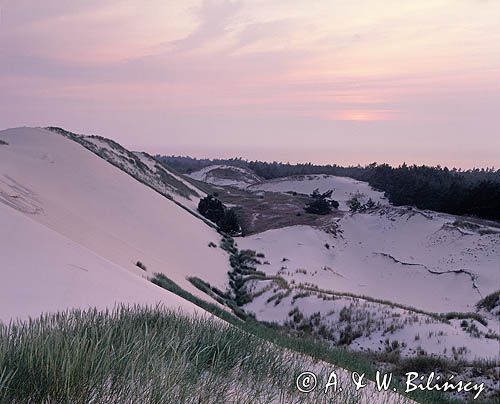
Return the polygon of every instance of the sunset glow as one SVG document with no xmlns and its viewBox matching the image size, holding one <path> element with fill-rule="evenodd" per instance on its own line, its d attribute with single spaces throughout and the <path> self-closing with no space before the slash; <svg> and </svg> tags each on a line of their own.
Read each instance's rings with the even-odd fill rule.
<svg viewBox="0 0 500 404">
<path fill-rule="evenodd" d="M 334 113 L 329 119 L 335 120 L 356 121 L 379 121 L 390 120 L 395 115 L 392 111 L 382 110 L 339 110 Z"/>
</svg>

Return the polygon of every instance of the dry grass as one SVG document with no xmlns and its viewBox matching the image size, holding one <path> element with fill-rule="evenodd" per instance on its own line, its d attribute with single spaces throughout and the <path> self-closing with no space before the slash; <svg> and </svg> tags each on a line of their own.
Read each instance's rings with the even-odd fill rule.
<svg viewBox="0 0 500 404">
<path fill-rule="evenodd" d="M 335 210 L 330 214 L 324 216 L 306 213 L 303 208 L 310 199 L 307 195 L 288 193 L 266 192 L 262 191 L 256 192 L 252 192 L 231 187 L 226 187 L 217 190 L 219 199 L 225 204 L 238 205 L 237 212 L 243 228 L 245 235 L 256 234 L 271 229 L 281 228 L 296 225 L 324 226 L 331 223 L 331 217 L 336 217 L 343 214 Z"/>
</svg>

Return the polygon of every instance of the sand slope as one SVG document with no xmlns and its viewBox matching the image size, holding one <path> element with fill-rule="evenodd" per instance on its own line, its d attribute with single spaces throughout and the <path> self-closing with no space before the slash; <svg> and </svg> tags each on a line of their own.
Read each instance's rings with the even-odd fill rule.
<svg viewBox="0 0 500 404">
<path fill-rule="evenodd" d="M 19 213 L 29 216 L 30 220 L 51 229 L 66 240 L 88 250 L 98 258 L 101 269 L 107 263 L 115 270 L 125 271 L 125 277 L 134 276 L 138 284 L 144 284 L 143 277 L 162 272 L 191 292 L 202 295 L 186 280 L 186 276 L 199 276 L 215 285 L 224 287 L 229 266 L 227 256 L 221 249 L 208 247 L 209 241 L 218 244 L 220 238 L 217 232 L 197 218 L 171 201 L 73 141 L 59 134 L 41 129 L 19 128 L 0 132 L 0 138 L 9 144 L 0 146 L 0 202 L 2 206 L 1 221 L 5 223 L 9 210 L 16 210 L 16 221 L 10 216 L 10 233 L 25 234 L 25 252 L 17 243 L 10 248 L 21 248 L 17 254 L 30 254 L 31 232 L 37 226 L 24 224 Z M 13 269 L 24 271 L 26 262 L 19 262 Z M 146 272 L 136 267 L 137 260 L 143 262 L 147 268 Z M 65 254 L 62 241 L 52 243 L 56 252 L 56 245 L 61 244 L 60 252 Z M 60 296 L 58 309 L 64 308 L 64 298 Z M 45 282 L 42 287 L 48 288 L 47 293 L 52 289 L 50 282 Z M 1 236 L 8 239 L 8 235 L 3 229 Z M 47 271 L 49 260 L 41 270 Z M 33 236 L 35 240 L 44 236 Z M 75 265 L 86 266 L 75 261 Z M 4 309 L 4 317 L 9 312 Z M 18 286 L 22 287 L 21 277 Z M 24 314 L 18 310 L 15 314 Z"/>
</svg>

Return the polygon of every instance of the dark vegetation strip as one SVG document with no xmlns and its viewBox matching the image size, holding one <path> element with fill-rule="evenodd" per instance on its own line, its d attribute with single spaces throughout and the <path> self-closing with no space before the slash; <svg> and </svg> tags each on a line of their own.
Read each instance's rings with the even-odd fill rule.
<svg viewBox="0 0 500 404">
<path fill-rule="evenodd" d="M 478 309 L 483 309 L 490 312 L 500 306 L 500 290 L 499 290 L 495 292 L 494 292 L 480 300 L 476 305 Z M 497 314 L 500 316 L 500 313 Z"/>
<path fill-rule="evenodd" d="M 413 307 L 383 299 L 374 298 L 369 296 L 356 294 L 349 292 L 340 292 L 324 289 L 314 286 L 309 286 L 300 284 L 295 286 L 295 288 L 318 293 L 328 294 L 334 296 L 342 296 L 365 300 L 376 303 L 398 308 L 412 312 L 425 315 L 439 321 L 446 322 L 453 319 L 473 319 L 485 326 L 489 325 L 487 321 L 481 314 L 473 312 L 459 312 L 437 313 L 430 312 Z"/>
</svg>

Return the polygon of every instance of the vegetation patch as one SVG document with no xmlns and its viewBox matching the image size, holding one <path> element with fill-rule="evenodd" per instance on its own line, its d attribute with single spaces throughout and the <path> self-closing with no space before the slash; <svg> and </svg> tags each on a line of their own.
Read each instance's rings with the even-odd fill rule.
<svg viewBox="0 0 500 404">
<path fill-rule="evenodd" d="M 372 187 L 385 193 L 391 203 L 398 206 L 405 205 L 411 205 L 421 209 L 426 209 L 459 215 L 471 215 L 486 219 L 500 220 L 500 169 L 494 168 L 462 170 L 454 168 L 410 165 L 404 164 L 397 167 L 392 167 L 387 164 L 380 164 L 374 163 L 364 166 L 317 165 L 310 163 L 293 164 L 287 163 L 255 161 L 248 161 L 240 159 L 198 159 L 190 157 L 170 156 L 158 156 L 159 158 L 183 172 L 192 172 L 214 164 L 232 165 L 252 170 L 260 177 L 267 179 L 309 175 L 333 175 L 352 178 L 368 182 Z"/>
<path fill-rule="evenodd" d="M 136 264 L 136 266 L 145 271 L 147 270 L 147 269 L 145 265 L 145 264 L 140 261 L 137 261 Z"/>
<path fill-rule="evenodd" d="M 455 319 L 470 319 L 475 320 L 485 326 L 489 325 L 488 324 L 487 320 L 481 315 L 479 313 L 471 312 L 447 312 L 449 313 L 444 313 L 440 314 L 442 317 L 448 320 Z"/>
<path fill-rule="evenodd" d="M 367 379 L 375 380 L 374 356 L 359 352 L 354 352 L 341 348 L 333 347 L 321 339 L 317 338 L 309 332 L 306 328 L 293 330 L 288 327 L 275 324 L 257 321 L 250 315 L 245 315 L 244 320 L 215 305 L 197 297 L 184 290 L 164 275 L 157 274 L 152 282 L 188 300 L 246 332 L 290 351 L 296 352 L 307 355 L 317 360 L 328 363 L 334 366 L 366 374 Z M 435 391 L 418 391 L 406 395 L 412 399 L 423 404 L 455 404 L 459 402 Z M 202 285 L 200 290 L 210 290 L 208 283 L 202 281 L 197 285 Z M 403 386 L 396 381 L 397 390 L 403 392 Z M 358 400 L 352 399 L 346 402 L 356 403 Z"/>
<path fill-rule="evenodd" d="M 333 190 L 329 190 L 323 193 L 320 193 L 317 187 L 310 195 L 311 201 L 307 203 L 304 209 L 307 213 L 315 214 L 320 215 L 325 215 L 331 213 L 332 209 L 337 209 L 339 206 L 339 202 L 331 198 Z"/>
<path fill-rule="evenodd" d="M 492 312 L 500 307 L 500 290 L 495 292 L 494 292 L 480 300 L 476 305 L 478 309 L 483 309 L 487 311 Z M 497 315 L 500 316 L 500 309 Z"/>
<path fill-rule="evenodd" d="M 232 235 L 241 235 L 241 228 L 235 209 L 229 209 L 214 195 L 208 195 L 199 201 L 198 208 L 198 212 L 203 216 L 217 225 L 222 232 Z"/>
<path fill-rule="evenodd" d="M 305 358 L 265 342 L 260 338 L 237 327 L 228 326 L 217 319 L 197 316 L 186 316 L 178 312 L 161 308 L 122 307 L 112 311 L 78 310 L 45 316 L 27 323 L 16 323 L 0 326 L 0 402 L 5 403 L 188 403 L 197 402 L 210 403 L 233 402 L 243 403 L 270 402 L 281 396 L 287 402 L 314 402 L 314 399 L 298 395 L 292 382 L 304 365 Z M 339 398 L 343 401 L 356 396 L 349 392 Z"/>
<path fill-rule="evenodd" d="M 229 279 L 229 286 L 230 290 L 229 297 L 238 307 L 240 307 L 252 301 L 252 296 L 247 287 L 247 282 L 255 279 L 263 280 L 267 279 L 264 272 L 256 270 L 255 265 L 261 263 L 258 258 L 264 258 L 263 254 L 258 254 L 252 250 L 238 250 L 234 242 L 234 239 L 230 237 L 224 237 L 221 242 L 221 248 L 228 252 L 231 269 L 228 273 Z"/>
<path fill-rule="evenodd" d="M 333 216 L 338 217 L 342 214 L 334 208 L 329 215 L 314 214 L 304 211 L 304 207 L 313 200 L 309 195 L 260 191 L 257 193 L 242 189 L 232 188 L 211 188 L 210 193 L 216 192 L 217 198 L 224 204 L 237 206 L 236 211 L 243 235 L 247 235 L 259 233 L 271 229 L 280 228 L 297 225 L 308 225 L 320 227 L 335 227 L 331 220 Z M 210 188 L 207 184 L 196 182 L 197 186 L 201 187 Z"/>
<path fill-rule="evenodd" d="M 373 209 L 378 206 L 377 205 L 371 198 L 368 199 L 366 203 L 362 203 L 361 200 L 364 196 L 363 194 L 358 193 L 354 195 L 347 201 L 347 205 L 350 211 L 354 213 L 357 212 L 365 212 Z"/>
<path fill-rule="evenodd" d="M 126 173 L 144 185 L 152 189 L 171 201 L 189 213 L 194 215 L 205 222 L 209 226 L 214 227 L 214 225 L 203 217 L 196 214 L 174 199 L 170 193 L 172 191 L 189 199 L 188 195 L 183 193 L 183 188 L 177 189 L 178 181 L 172 183 L 172 175 L 162 175 L 163 169 L 154 172 L 147 166 L 133 153 L 124 148 L 116 142 L 99 136 L 88 136 L 79 135 L 58 127 L 47 127 L 46 129 L 62 135 L 74 141 Z M 94 138 L 106 143 L 115 151 L 116 155 L 114 155 L 104 148 L 97 146 L 86 138 L 90 139 Z"/>
<path fill-rule="evenodd" d="M 165 169 L 163 164 L 160 163 L 155 166 L 157 173 L 162 181 L 167 184 L 176 189 L 177 193 L 182 196 L 188 199 L 191 199 L 191 197 L 199 197 L 200 195 L 181 181 L 176 178 L 168 172 Z"/>
<path fill-rule="evenodd" d="M 329 294 L 335 296 L 343 296 L 362 299 L 370 302 L 377 303 L 406 310 L 412 312 L 426 315 L 438 321 L 447 322 L 452 319 L 473 319 L 486 326 L 488 323 L 486 319 L 478 313 L 470 312 L 459 312 L 437 313 L 430 312 L 413 307 L 397 303 L 387 300 L 374 298 L 369 296 L 356 294 L 349 292 L 339 292 L 330 290 L 322 289 L 314 285 L 307 284 L 298 284 L 295 288 L 307 291 L 317 292 L 324 294 Z"/>
</svg>

